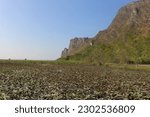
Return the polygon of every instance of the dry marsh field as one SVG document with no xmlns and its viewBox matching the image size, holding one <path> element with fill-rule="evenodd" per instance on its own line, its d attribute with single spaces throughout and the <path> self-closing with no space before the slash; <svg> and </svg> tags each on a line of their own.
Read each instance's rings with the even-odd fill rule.
<svg viewBox="0 0 150 117">
<path fill-rule="evenodd" d="M 48 62 L 27 62 L 23 61 L 19 62 L 15 61 L 9 62 L 11 61 L 0 61 L 0 99 L 12 100 L 14 99 L 18 100 L 23 99 L 29 99 L 33 100 L 38 99 L 51 100 L 66 99 L 64 100 L 77 99 L 85 99 L 89 100 L 90 99 L 98 100 L 107 99 L 105 100 L 112 99 L 145 99 L 150 100 L 150 71 L 134 70 L 128 70 L 122 69 L 112 68 L 101 66 L 79 65 L 68 65 L 70 64 L 62 65 L 52 64 Z"/>
</svg>

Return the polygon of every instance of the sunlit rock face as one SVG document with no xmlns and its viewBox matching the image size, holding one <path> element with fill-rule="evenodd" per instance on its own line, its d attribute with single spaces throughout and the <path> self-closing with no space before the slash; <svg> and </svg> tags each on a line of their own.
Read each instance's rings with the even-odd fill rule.
<svg viewBox="0 0 150 117">
<path fill-rule="evenodd" d="M 75 38 L 70 40 L 69 48 L 68 49 L 66 48 L 62 51 L 62 55 L 60 56 L 64 57 L 72 55 L 84 48 L 88 46 L 92 45 L 92 41 L 91 38 L 76 38 L 78 37 Z"/>
<path fill-rule="evenodd" d="M 97 41 L 98 42 L 106 43 L 110 43 L 114 41 L 114 40 L 121 39 L 126 39 L 128 35 L 130 35 L 135 36 L 133 35 L 139 36 L 137 35 L 144 36 L 148 36 L 150 33 L 150 0 L 139 0 L 141 1 L 136 1 L 129 4 L 121 8 L 109 27 L 106 30 L 102 31 L 95 36 L 95 38 Z"/>
</svg>

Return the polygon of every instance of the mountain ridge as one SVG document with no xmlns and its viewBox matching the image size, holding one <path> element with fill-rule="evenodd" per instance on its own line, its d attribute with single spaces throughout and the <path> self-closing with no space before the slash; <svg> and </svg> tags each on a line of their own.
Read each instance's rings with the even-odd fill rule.
<svg viewBox="0 0 150 117">
<path fill-rule="evenodd" d="M 70 49 L 71 43 L 68 49 L 69 53 L 65 53 L 67 54 L 61 58 L 66 57 L 70 59 L 71 60 L 81 60 L 91 62 L 95 61 L 98 62 L 98 61 L 102 63 L 109 62 L 115 62 L 119 63 L 121 62 L 126 63 L 130 62 L 135 63 L 149 63 L 150 59 L 149 51 L 150 43 L 150 10 L 149 12 L 150 6 L 150 1 L 148 0 L 138 0 L 140 1 L 135 1 L 121 8 L 120 9 L 112 22 L 107 29 L 99 32 L 95 37 L 91 38 L 90 39 L 88 44 L 87 44 L 83 42 L 79 47 L 80 43 L 74 43 L 73 41 L 74 45 L 78 48 L 74 48 L 73 51 Z M 76 41 L 80 41 L 80 37 L 79 39 Z"/>
</svg>

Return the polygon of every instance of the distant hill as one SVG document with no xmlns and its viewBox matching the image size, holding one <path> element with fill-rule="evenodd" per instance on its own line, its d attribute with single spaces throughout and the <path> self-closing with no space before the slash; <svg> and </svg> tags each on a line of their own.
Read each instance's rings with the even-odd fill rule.
<svg viewBox="0 0 150 117">
<path fill-rule="evenodd" d="M 117 15 L 114 19 L 111 24 L 106 30 L 102 31 L 101 31 L 94 37 L 89 39 L 87 38 L 76 38 L 71 40 L 70 42 L 69 49 L 65 48 L 65 49 L 62 53 L 62 59 L 71 60 L 81 61 L 90 63 L 101 64 L 110 62 L 117 63 L 150 63 L 150 0 L 139 0 L 141 1 L 136 1 L 129 4 L 123 7 L 119 10 Z"/>
</svg>

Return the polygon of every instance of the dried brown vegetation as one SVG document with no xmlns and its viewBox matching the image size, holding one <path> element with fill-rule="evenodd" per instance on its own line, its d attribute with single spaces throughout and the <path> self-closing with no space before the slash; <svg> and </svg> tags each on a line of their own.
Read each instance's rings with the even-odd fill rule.
<svg viewBox="0 0 150 117">
<path fill-rule="evenodd" d="M 98 66 L 76 65 L 57 65 L 46 63 L 42 63 L 38 62 L 32 63 L 29 62 L 25 63 L 22 62 L 18 63 L 5 62 L 0 64 L 0 99 L 18 99 L 16 100 L 23 99 L 63 99 L 150 99 L 150 73 L 145 71 L 128 70 L 118 69 L 107 68 L 102 66 Z"/>
</svg>

